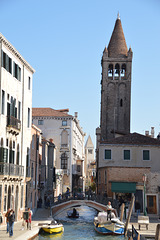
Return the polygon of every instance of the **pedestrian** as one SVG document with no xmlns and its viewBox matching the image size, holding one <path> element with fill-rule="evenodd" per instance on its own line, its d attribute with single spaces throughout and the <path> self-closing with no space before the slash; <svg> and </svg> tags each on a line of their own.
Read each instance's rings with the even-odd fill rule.
<svg viewBox="0 0 160 240">
<path fill-rule="evenodd" d="M 111 218 L 115 218 L 116 212 L 115 214 L 115 210 L 116 209 L 112 208 L 111 202 L 109 201 L 108 200 L 107 209 L 107 221 L 109 216 L 111 221 Z"/>
<path fill-rule="evenodd" d="M 8 216 L 9 222 L 9 236 L 12 237 L 13 235 L 13 230 L 15 218 L 15 214 L 13 210 L 14 209 L 11 209 Z"/>
<path fill-rule="evenodd" d="M 28 219 L 26 219 L 27 225 L 27 230 L 30 229 L 31 231 L 31 227 L 32 215 L 33 214 L 31 209 L 29 207 L 28 209 Z"/>
<path fill-rule="evenodd" d="M 137 215 L 137 219 L 140 214 L 141 205 L 140 204 L 138 200 L 136 200 L 135 207 L 135 208 Z"/>
<path fill-rule="evenodd" d="M 6 214 L 5 214 L 7 226 L 6 233 L 9 233 L 9 218 L 8 217 L 11 209 L 9 207 L 8 210 Z"/>
</svg>

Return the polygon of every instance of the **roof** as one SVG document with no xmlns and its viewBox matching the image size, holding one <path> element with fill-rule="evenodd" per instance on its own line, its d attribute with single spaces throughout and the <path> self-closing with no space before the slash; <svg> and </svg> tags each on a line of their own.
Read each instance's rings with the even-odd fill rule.
<svg viewBox="0 0 160 240">
<path fill-rule="evenodd" d="M 101 144 L 120 144 L 137 145 L 155 145 L 160 146 L 160 140 L 153 138 L 143 135 L 136 133 L 130 133 L 124 136 L 118 137 L 111 140 L 105 141 L 101 141 Z"/>
<path fill-rule="evenodd" d="M 89 135 L 85 145 L 85 148 L 89 147 L 94 148 L 94 146 L 91 138 L 90 135 Z"/>
<path fill-rule="evenodd" d="M 124 35 L 120 18 L 117 18 L 112 34 L 108 47 L 108 56 L 111 57 L 123 57 L 127 56 L 128 51 Z"/>
<path fill-rule="evenodd" d="M 10 49 L 12 53 L 14 53 L 23 64 L 33 73 L 36 71 L 31 67 L 31 66 L 22 56 L 10 42 L 1 34 L 3 33 L 0 33 L 0 42 L 1 40 L 4 44 L 6 46 Z"/>
<path fill-rule="evenodd" d="M 68 114 L 69 110 L 70 109 L 63 109 L 57 110 L 50 108 L 32 108 L 32 117 L 73 117 L 73 116 Z"/>
</svg>

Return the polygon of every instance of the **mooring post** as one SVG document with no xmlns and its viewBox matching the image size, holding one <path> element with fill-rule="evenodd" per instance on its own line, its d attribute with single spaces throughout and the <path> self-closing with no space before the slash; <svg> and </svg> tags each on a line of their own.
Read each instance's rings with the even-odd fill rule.
<svg viewBox="0 0 160 240">
<path fill-rule="evenodd" d="M 135 196 L 132 196 L 131 202 L 130 205 L 127 219 L 125 227 L 125 236 L 127 236 L 128 227 L 130 220 L 133 208 L 135 199 Z"/>
<path fill-rule="evenodd" d="M 121 208 L 120 221 L 124 220 L 123 219 L 124 213 L 124 209 L 125 205 L 126 204 L 122 203 Z"/>
<path fill-rule="evenodd" d="M 155 240 L 160 240 L 160 224 L 157 224 L 156 231 L 156 233 Z"/>
</svg>

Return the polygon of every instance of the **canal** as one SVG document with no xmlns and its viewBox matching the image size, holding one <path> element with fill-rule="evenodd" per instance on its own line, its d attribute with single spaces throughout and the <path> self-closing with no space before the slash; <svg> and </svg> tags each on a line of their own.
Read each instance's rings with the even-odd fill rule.
<svg viewBox="0 0 160 240">
<path fill-rule="evenodd" d="M 97 240 L 104 240 L 102 239 L 111 240 L 126 240 L 128 239 L 123 237 L 125 236 L 104 236 L 97 233 L 94 229 L 93 220 L 96 215 L 97 215 L 97 211 L 93 209 L 86 206 L 79 206 L 81 207 L 76 207 L 76 209 L 79 213 L 79 218 L 75 219 L 71 219 L 67 218 L 67 211 L 71 210 L 69 209 L 68 209 L 62 213 L 57 216 L 55 220 L 56 220 L 64 225 L 64 232 L 61 234 L 52 235 L 44 234 L 44 233 L 40 235 L 35 239 L 38 240 L 54 239 L 57 240 L 90 240 L 92 239 Z"/>
</svg>

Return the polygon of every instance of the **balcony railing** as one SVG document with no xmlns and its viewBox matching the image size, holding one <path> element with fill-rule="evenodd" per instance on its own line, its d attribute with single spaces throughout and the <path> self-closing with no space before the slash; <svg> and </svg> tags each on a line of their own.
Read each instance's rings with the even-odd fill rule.
<svg viewBox="0 0 160 240">
<path fill-rule="evenodd" d="M 24 166 L 17 165 L 9 163 L 4 163 L 0 162 L 0 175 L 4 175 L 15 176 L 19 176 L 19 177 L 24 175 Z"/>
<path fill-rule="evenodd" d="M 21 128 L 21 121 L 18 119 L 12 116 L 7 116 L 7 127 L 12 127 L 18 130 L 22 129 Z"/>
</svg>

